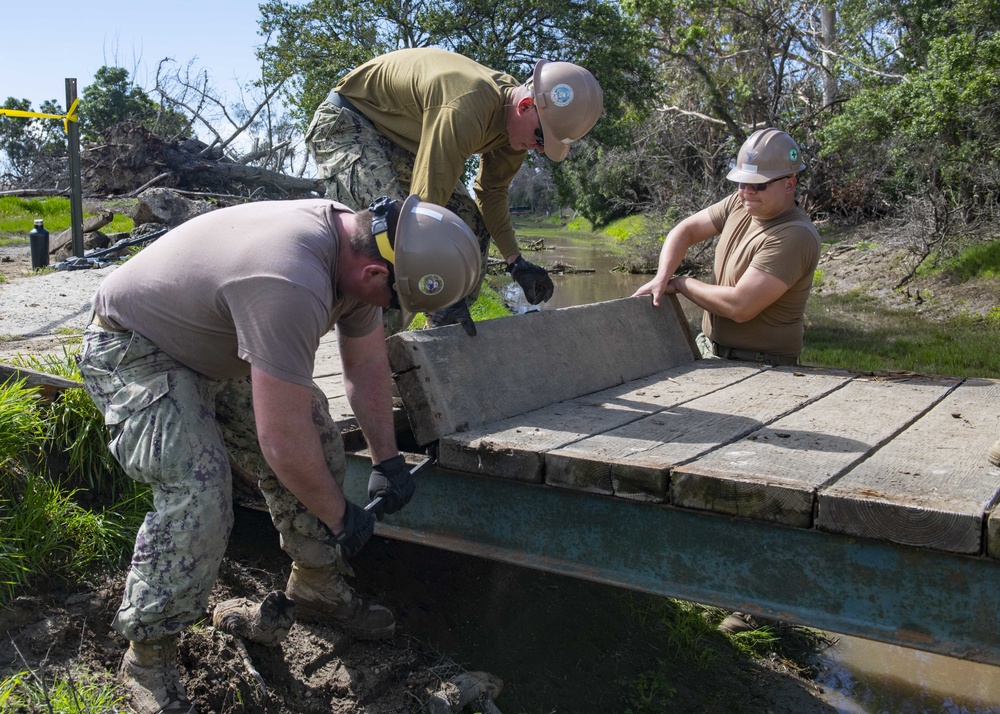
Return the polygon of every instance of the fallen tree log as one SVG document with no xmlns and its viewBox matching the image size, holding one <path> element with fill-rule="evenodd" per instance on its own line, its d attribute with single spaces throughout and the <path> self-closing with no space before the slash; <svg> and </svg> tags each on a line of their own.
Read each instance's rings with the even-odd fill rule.
<svg viewBox="0 0 1000 714">
<path fill-rule="evenodd" d="M 103 210 L 97 215 L 84 219 L 82 232 L 84 235 L 96 231 L 112 222 L 114 218 L 114 212 L 107 210 Z M 72 241 L 73 234 L 72 227 L 61 232 L 50 240 L 49 247 L 49 254 L 53 254 L 60 249 Z"/>
<path fill-rule="evenodd" d="M 154 183 L 160 187 L 202 192 L 221 193 L 259 198 L 302 198 L 323 195 L 323 181 L 290 176 L 266 169 L 234 162 L 216 152 L 205 152 L 206 144 L 196 140 L 165 141 L 137 123 L 123 122 L 104 131 L 102 143 L 86 147 L 80 159 L 84 181 L 90 194 L 125 195 L 133 193 L 136 187 Z"/>
<path fill-rule="evenodd" d="M 13 189 L 0 191 L 0 197 L 6 197 L 10 196 L 24 198 L 47 197 L 69 195 L 71 191 L 70 188 L 61 189 L 57 188 L 49 189 L 31 189 L 23 188 L 21 189 Z"/>
</svg>

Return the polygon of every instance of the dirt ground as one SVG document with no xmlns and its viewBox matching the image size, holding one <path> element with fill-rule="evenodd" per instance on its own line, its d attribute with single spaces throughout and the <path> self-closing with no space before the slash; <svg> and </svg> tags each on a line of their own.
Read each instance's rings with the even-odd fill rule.
<svg viewBox="0 0 1000 714">
<path fill-rule="evenodd" d="M 463 671 L 486 671 L 505 683 L 494 705 L 505 713 L 539 713 L 675 712 L 805 714 L 839 711 L 808 673 L 780 656 L 748 661 L 718 632 L 688 650 L 671 641 L 648 615 L 656 598 L 611 587 L 375 537 L 353 563 L 358 576 L 351 582 L 359 592 L 391 608 L 398 620 L 395 638 L 382 643 L 354 642 L 335 629 L 296 622 L 284 643 L 276 647 L 240 643 L 210 626 L 210 611 L 218 601 L 237 596 L 259 599 L 284 586 L 291 566 L 265 513 L 238 508 L 236 526 L 204 622 L 182 635 L 179 671 L 200 712 L 379 714 L 428 711 L 428 701 L 446 680 Z M 110 682 L 127 643 L 109 625 L 120 599 L 124 572 L 112 572 L 79 586 L 41 582 L 0 614 L 0 679 L 26 669 L 52 678 L 80 666 Z M 996 306 L 997 285 L 914 284 L 909 296 L 878 288 L 907 270 L 906 255 L 886 244 L 863 250 L 850 247 L 871 236 L 847 239 L 823 257 L 824 291 L 839 292 L 861 287 L 877 294 L 887 303 L 941 315 L 964 311 L 982 314 Z M 19 306 L 31 308 L 31 299 L 12 299 L 32 279 L 27 247 L 0 250 L 2 322 Z M 15 352 L 33 353 L 54 349 L 68 337 L 55 331 L 0 328 L 0 359 Z M 637 680 L 660 660 L 666 661 L 667 681 L 675 688 L 667 708 L 642 708 Z M 707 650 L 714 653 L 709 666 L 696 664 L 694 655 Z"/>
</svg>

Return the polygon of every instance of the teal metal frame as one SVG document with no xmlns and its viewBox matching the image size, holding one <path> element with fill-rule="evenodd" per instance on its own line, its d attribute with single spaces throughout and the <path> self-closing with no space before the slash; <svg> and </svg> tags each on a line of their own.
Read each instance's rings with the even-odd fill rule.
<svg viewBox="0 0 1000 714">
<path fill-rule="evenodd" d="M 382 536 L 631 589 L 761 615 L 824 630 L 1000 666 L 1000 562 L 984 557 L 972 557 L 623 499 L 446 470 L 431 465 L 419 471 L 415 498 L 403 509 L 379 522 L 376 532 Z M 348 456 L 347 496 L 357 503 L 367 503 L 366 489 L 371 463 L 367 458 Z"/>
</svg>

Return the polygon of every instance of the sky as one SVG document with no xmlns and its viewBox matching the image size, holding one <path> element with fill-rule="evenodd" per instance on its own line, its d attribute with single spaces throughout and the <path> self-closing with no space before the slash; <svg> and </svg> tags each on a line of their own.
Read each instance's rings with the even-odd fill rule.
<svg viewBox="0 0 1000 714">
<path fill-rule="evenodd" d="M 103 65 L 124 67 L 139 87 L 151 92 L 160 59 L 171 57 L 183 67 L 194 58 L 193 69 L 207 69 L 217 89 L 235 101 L 239 85 L 259 76 L 255 49 L 264 39 L 257 34 L 260 14 L 256 0 L 173 0 L 157 3 L 128 0 L 90 0 L 86 2 L 55 0 L 36 3 L 23 0 L 9 0 L 3 9 L 4 41 L 0 45 L 0 103 L 11 97 L 30 100 L 36 112 L 44 100 L 53 99 L 66 108 L 66 78 L 76 78 L 78 95 L 92 82 L 95 71 Z"/>
</svg>

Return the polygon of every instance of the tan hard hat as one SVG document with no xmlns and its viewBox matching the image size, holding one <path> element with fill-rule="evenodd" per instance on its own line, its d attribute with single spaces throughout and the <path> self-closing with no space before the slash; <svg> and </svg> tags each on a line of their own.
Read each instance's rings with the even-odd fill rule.
<svg viewBox="0 0 1000 714">
<path fill-rule="evenodd" d="M 565 159 L 569 152 L 571 144 L 585 136 L 597 122 L 603 110 L 603 92 L 598 82 L 588 70 L 568 62 L 554 62 L 539 60 L 535 65 L 532 78 L 534 100 L 545 139 L 544 152 L 547 157 L 557 162 Z"/>
<path fill-rule="evenodd" d="M 417 312 L 431 313 L 455 303 L 467 296 L 477 284 L 481 273 L 482 259 L 478 242 L 468 225 L 453 212 L 443 207 L 422 201 L 415 194 L 409 196 L 398 210 L 393 233 L 391 218 L 388 226 L 392 245 L 386 245 L 384 237 L 376 236 L 381 254 L 393 264 L 395 281 L 394 288 L 398 297 L 404 328 L 410 323 Z"/>
<path fill-rule="evenodd" d="M 727 179 L 735 182 L 748 183 L 763 183 L 769 180 L 793 174 L 806 168 L 802 161 L 798 145 L 790 135 L 783 131 L 772 128 L 765 128 L 755 132 L 744 142 L 739 151 L 735 167 L 727 174 Z"/>
</svg>

